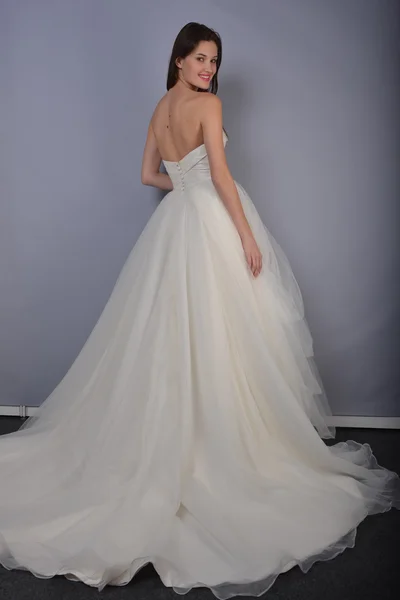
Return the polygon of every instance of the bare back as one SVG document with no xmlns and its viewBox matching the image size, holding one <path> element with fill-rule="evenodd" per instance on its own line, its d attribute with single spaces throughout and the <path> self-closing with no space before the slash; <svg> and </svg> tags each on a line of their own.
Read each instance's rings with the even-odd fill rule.
<svg viewBox="0 0 400 600">
<path fill-rule="evenodd" d="M 156 139 L 159 152 L 163 160 L 175 162 L 180 160 L 189 152 L 203 143 L 203 136 L 200 118 L 200 107 L 203 100 L 204 102 L 203 94 L 196 92 L 188 92 L 183 95 L 178 95 L 170 89 L 161 99 L 154 110 L 151 122 Z"/>
</svg>

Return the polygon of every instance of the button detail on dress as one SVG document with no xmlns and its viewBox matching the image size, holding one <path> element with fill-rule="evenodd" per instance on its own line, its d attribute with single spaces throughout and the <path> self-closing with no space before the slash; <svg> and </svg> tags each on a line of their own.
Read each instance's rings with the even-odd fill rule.
<svg viewBox="0 0 400 600">
<path fill-rule="evenodd" d="M 178 171 L 180 175 L 181 183 L 181 190 L 182 192 L 185 188 L 184 183 L 184 178 L 182 172 L 181 166 L 179 162 L 176 162 L 176 164 Z"/>
</svg>

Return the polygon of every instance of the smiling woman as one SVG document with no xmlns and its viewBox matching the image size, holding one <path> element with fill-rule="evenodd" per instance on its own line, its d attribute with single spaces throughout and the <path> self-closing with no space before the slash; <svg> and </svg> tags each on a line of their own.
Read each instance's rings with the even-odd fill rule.
<svg viewBox="0 0 400 600">
<path fill-rule="evenodd" d="M 218 88 L 218 72 L 222 58 L 222 46 L 220 37 L 215 31 L 195 23 L 188 23 L 180 32 L 173 45 L 167 77 L 167 93 L 159 102 L 150 121 L 142 162 L 142 182 L 169 190 L 167 182 L 158 176 L 161 161 L 177 162 L 198 146 L 205 144 L 209 155 L 215 154 L 214 148 L 219 148 L 219 164 L 212 171 L 212 178 L 216 180 L 216 174 L 221 177 L 228 171 L 224 165 L 223 138 L 217 133 L 223 128 L 222 119 L 222 105 L 216 95 Z M 207 130 L 202 116 L 209 110 L 213 111 L 212 118 L 208 119 L 209 126 Z M 230 185 L 230 193 L 236 194 Z"/>
<path fill-rule="evenodd" d="M 302 294 L 285 253 L 264 224 L 250 196 L 232 176 L 227 164 L 221 100 L 216 95 L 218 70 L 221 63 L 221 42 L 218 34 L 204 25 L 190 23 L 180 32 L 174 46 L 168 76 L 168 90 L 155 109 L 149 128 L 144 153 L 142 176 L 145 182 L 170 188 L 145 227 L 127 259 L 102 314 L 69 371 L 37 411 L 17 432 L 0 437 L 0 561 L 7 569 L 24 569 L 43 579 L 59 574 L 102 590 L 107 585 L 126 585 L 145 564 L 152 562 L 164 585 L 182 595 L 197 587 L 208 587 L 220 600 L 241 594 L 259 596 L 271 587 L 278 575 L 298 565 L 305 573 L 316 560 L 328 560 L 354 544 L 357 527 L 367 515 L 400 507 L 399 475 L 379 465 L 369 446 L 351 440 L 327 446 L 322 439 L 335 437 L 329 404 L 314 358 L 312 337 L 306 321 Z M 162 159 L 169 174 L 158 173 Z"/>
</svg>

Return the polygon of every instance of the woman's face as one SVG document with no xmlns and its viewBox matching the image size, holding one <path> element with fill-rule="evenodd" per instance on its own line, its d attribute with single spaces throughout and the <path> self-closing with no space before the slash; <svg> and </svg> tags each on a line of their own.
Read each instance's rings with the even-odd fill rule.
<svg viewBox="0 0 400 600">
<path fill-rule="evenodd" d="M 212 41 L 203 41 L 198 44 L 195 50 L 184 59 L 177 59 L 176 63 L 179 69 L 179 78 L 189 87 L 195 90 L 199 88 L 207 90 L 210 85 L 211 79 L 215 75 L 217 68 L 217 60 L 218 52 L 217 45 Z"/>
</svg>

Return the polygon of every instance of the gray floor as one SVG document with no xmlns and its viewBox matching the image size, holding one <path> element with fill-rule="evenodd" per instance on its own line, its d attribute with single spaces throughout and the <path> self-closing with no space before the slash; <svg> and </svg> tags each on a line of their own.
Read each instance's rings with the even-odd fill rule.
<svg viewBox="0 0 400 600">
<path fill-rule="evenodd" d="M 274 585 L 262 598 L 282 600 L 393 600 L 399 597 L 400 574 L 400 511 L 392 510 L 388 513 L 370 516 L 359 526 L 355 546 L 329 561 L 316 563 L 308 573 L 304 574 L 296 567 L 278 577 Z M 102 592 L 78 582 L 71 582 L 60 576 L 49 579 L 40 579 L 25 571 L 8 571 L 0 566 L 0 600 L 58 600 L 69 599 L 84 600 L 104 598 L 111 599 L 155 599 L 180 598 L 169 588 L 164 587 L 152 566 L 147 564 L 126 587 L 106 587 Z M 351 439 L 363 443 L 368 442 L 371 446 L 379 464 L 400 473 L 400 431 L 390 430 L 338 429 L 336 439 L 326 443 L 330 444 Z M 21 419 L 12 417 L 0 417 L 0 435 L 16 430 L 21 425 Z M 213 594 L 208 589 L 196 589 L 183 596 L 188 600 L 203 599 L 215 600 Z"/>
</svg>

